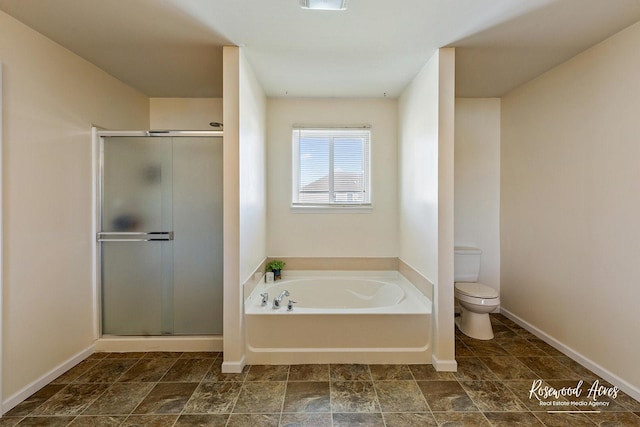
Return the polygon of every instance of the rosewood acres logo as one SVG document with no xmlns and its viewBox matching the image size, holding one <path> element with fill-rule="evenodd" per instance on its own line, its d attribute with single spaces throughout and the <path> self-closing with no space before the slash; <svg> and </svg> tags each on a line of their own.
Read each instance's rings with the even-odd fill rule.
<svg viewBox="0 0 640 427">
<path fill-rule="evenodd" d="M 596 379 L 591 386 L 585 390 L 583 387 L 585 381 L 581 380 L 573 387 L 567 387 L 557 388 L 547 385 L 543 385 L 543 381 L 538 379 L 533 381 L 531 389 L 529 391 L 529 399 L 537 399 L 540 406 L 559 407 L 588 407 L 589 409 L 601 407 L 608 407 L 611 402 L 607 399 L 614 399 L 617 397 L 619 390 L 616 386 L 608 387 L 602 385 Z"/>
</svg>

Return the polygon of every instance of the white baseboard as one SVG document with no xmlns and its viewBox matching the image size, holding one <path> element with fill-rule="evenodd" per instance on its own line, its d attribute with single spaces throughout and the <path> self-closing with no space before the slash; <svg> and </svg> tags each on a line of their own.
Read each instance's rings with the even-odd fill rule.
<svg viewBox="0 0 640 427">
<path fill-rule="evenodd" d="M 223 347 L 223 340 L 222 336 L 179 336 L 161 337 L 157 336 L 147 337 L 131 336 L 133 337 L 109 336 L 104 336 L 95 341 L 95 351 L 100 352 L 119 352 L 162 351 L 196 352 L 199 351 L 222 351 Z"/>
<path fill-rule="evenodd" d="M 607 381 L 616 386 L 625 393 L 636 400 L 640 401 L 640 389 L 614 374 L 551 336 L 514 314 L 501 307 L 501 313 L 539 338 L 569 357 L 587 368 Z"/>
<path fill-rule="evenodd" d="M 89 347 L 73 356 L 44 375 L 34 381 L 19 391 L 2 402 L 2 406 L 1 411 L 3 415 L 10 410 L 39 390 L 50 383 L 55 379 L 94 353 L 95 349 L 94 345 L 89 346 Z"/>
<path fill-rule="evenodd" d="M 224 373 L 242 373 L 243 370 L 246 364 L 245 358 L 244 354 L 240 361 L 233 362 L 229 361 L 223 361 L 221 368 L 221 372 Z"/>
<path fill-rule="evenodd" d="M 432 357 L 432 364 L 436 371 L 443 372 L 457 372 L 457 362 L 455 359 L 447 360 L 439 360 L 435 354 Z"/>
</svg>

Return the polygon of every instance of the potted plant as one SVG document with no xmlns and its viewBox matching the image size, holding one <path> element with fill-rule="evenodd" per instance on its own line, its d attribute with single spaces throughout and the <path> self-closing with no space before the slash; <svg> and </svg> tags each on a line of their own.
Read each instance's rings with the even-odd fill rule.
<svg viewBox="0 0 640 427">
<path fill-rule="evenodd" d="M 284 267 L 287 264 L 283 261 L 279 260 L 273 260 L 266 264 L 267 273 L 268 272 L 273 272 L 274 274 L 274 280 L 281 279 L 281 271 Z"/>
</svg>

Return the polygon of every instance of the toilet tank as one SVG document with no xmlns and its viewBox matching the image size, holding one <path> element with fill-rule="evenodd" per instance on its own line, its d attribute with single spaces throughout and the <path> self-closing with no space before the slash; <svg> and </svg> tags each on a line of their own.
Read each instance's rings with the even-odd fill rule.
<svg viewBox="0 0 640 427">
<path fill-rule="evenodd" d="M 454 249 L 454 280 L 457 282 L 477 282 L 479 276 L 480 266 L 481 250 L 473 247 L 461 247 L 456 246 Z"/>
</svg>

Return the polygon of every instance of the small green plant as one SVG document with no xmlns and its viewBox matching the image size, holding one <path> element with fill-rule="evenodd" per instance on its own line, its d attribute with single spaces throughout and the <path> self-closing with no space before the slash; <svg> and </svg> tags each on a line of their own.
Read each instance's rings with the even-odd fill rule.
<svg viewBox="0 0 640 427">
<path fill-rule="evenodd" d="M 278 271 L 282 270 L 286 264 L 284 261 L 278 260 L 274 260 L 269 262 L 266 266 L 267 272 L 271 272 Z"/>
</svg>

